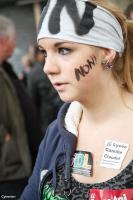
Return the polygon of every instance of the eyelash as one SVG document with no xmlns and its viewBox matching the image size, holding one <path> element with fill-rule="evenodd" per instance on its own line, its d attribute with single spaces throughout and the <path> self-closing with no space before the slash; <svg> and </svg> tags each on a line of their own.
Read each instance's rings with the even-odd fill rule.
<svg viewBox="0 0 133 200">
<path fill-rule="evenodd" d="M 66 55 L 70 53 L 72 51 L 68 48 L 62 48 L 64 47 L 60 48 L 59 47 L 58 52 L 62 55 Z M 62 50 L 68 51 L 65 53 L 61 53 Z"/>
<path fill-rule="evenodd" d="M 58 48 L 58 53 L 62 55 L 66 55 L 70 53 L 71 51 L 71 49 L 67 48 L 66 48 L 60 47 L 62 48 Z M 47 52 L 44 50 L 40 49 L 40 52 L 44 55 L 45 59 L 47 56 Z M 63 50 L 68 51 L 64 53 L 63 51 L 62 53 Z"/>
<path fill-rule="evenodd" d="M 40 53 L 42 53 L 46 59 L 47 56 L 46 54 L 47 54 L 45 50 L 40 49 Z"/>
</svg>

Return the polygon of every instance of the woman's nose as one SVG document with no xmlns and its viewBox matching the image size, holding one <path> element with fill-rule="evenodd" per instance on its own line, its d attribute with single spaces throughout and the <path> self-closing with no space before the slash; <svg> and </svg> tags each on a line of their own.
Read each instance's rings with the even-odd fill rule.
<svg viewBox="0 0 133 200">
<path fill-rule="evenodd" d="M 52 57 L 51 59 L 47 57 L 45 61 L 44 67 L 43 70 L 47 75 L 54 74 L 60 73 L 58 72 L 60 71 L 58 66 Z"/>
</svg>

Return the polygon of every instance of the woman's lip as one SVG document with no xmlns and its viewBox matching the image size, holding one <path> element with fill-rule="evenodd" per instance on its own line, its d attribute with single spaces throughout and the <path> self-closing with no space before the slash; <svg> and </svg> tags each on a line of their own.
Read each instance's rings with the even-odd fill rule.
<svg viewBox="0 0 133 200">
<path fill-rule="evenodd" d="M 66 84 L 67 85 L 69 83 L 54 83 L 53 85 L 55 89 L 59 91 L 59 90 L 63 90 Z"/>
<path fill-rule="evenodd" d="M 54 82 L 56 83 L 51 83 L 56 86 L 63 85 L 65 85 L 69 83 L 65 83 L 61 82 L 63 83 L 59 82 Z"/>
</svg>

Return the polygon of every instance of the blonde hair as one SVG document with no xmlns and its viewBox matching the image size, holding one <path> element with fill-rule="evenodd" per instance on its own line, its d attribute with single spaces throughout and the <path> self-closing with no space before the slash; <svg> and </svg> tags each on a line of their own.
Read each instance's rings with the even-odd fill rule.
<svg viewBox="0 0 133 200">
<path fill-rule="evenodd" d="M 111 3 L 110 3 L 106 0 L 90 0 L 90 2 L 94 4 L 102 7 L 106 9 L 112 13 L 116 18 L 119 22 L 121 26 L 123 34 L 124 41 L 125 47 L 124 51 L 121 57 L 117 56 L 116 60 L 115 61 L 114 66 L 112 70 L 114 76 L 118 82 L 126 88 L 129 92 L 133 93 L 133 22 L 127 20 L 123 12 L 115 5 Z"/>
</svg>

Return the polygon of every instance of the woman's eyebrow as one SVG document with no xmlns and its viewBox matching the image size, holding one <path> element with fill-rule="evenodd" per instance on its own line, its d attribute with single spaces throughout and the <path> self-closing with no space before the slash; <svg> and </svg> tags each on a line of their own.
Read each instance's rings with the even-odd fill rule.
<svg viewBox="0 0 133 200">
<path fill-rule="evenodd" d="M 58 42 L 53 45 L 56 47 L 57 47 L 64 44 L 72 44 L 69 42 Z"/>
<path fill-rule="evenodd" d="M 73 42 L 57 42 L 52 45 L 55 47 L 56 47 L 60 46 L 64 44 L 73 44 Z M 42 50 L 44 50 L 44 47 L 39 44 L 38 43 L 38 48 Z"/>
</svg>

